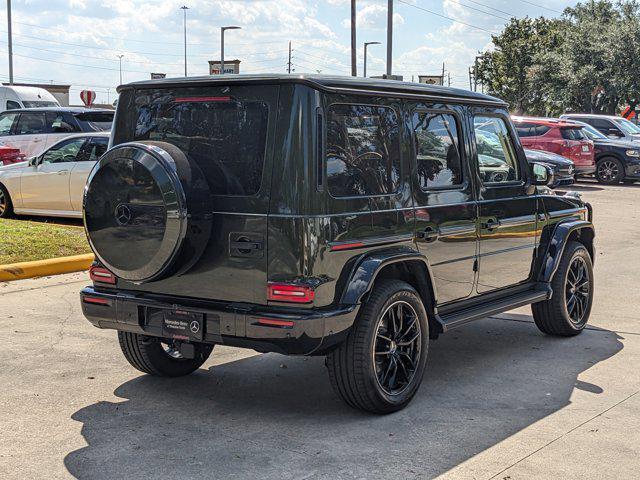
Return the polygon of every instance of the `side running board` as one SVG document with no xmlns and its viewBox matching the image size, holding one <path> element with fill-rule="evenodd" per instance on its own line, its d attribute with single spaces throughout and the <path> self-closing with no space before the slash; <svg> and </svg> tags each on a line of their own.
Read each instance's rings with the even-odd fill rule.
<svg viewBox="0 0 640 480">
<path fill-rule="evenodd" d="M 516 308 L 541 301 L 546 300 L 550 298 L 550 293 L 545 290 L 531 290 L 480 305 L 436 317 L 442 327 L 443 332 L 459 327 L 473 321 L 501 313 Z"/>
</svg>

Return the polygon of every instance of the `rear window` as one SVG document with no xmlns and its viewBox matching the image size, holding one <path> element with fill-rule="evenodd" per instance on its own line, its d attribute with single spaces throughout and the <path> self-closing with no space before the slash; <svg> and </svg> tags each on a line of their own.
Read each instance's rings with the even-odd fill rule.
<svg viewBox="0 0 640 480">
<path fill-rule="evenodd" d="M 521 138 L 537 136 L 541 136 L 547 133 L 550 129 L 550 127 L 543 125 L 539 125 L 531 123 L 516 123 L 515 126 L 519 137 Z"/>
<path fill-rule="evenodd" d="M 581 128 L 561 128 L 561 135 L 563 139 L 570 140 L 585 140 L 586 138 Z"/>
<path fill-rule="evenodd" d="M 75 114 L 74 116 L 79 123 L 83 131 L 109 131 L 111 128 L 114 116 L 114 112 L 84 112 L 86 113 Z"/>
<path fill-rule="evenodd" d="M 335 104 L 330 107 L 327 122 L 326 147 L 327 181 L 330 193 L 335 197 L 370 196 L 389 194 L 397 191 L 400 172 L 399 139 L 399 128 L 397 116 L 393 108 L 365 105 Z"/>
<path fill-rule="evenodd" d="M 266 102 L 255 100 L 243 100 L 233 96 L 208 96 L 202 89 L 194 90 L 162 90 L 140 91 L 135 100 L 135 114 L 132 137 L 123 140 L 148 140 L 171 143 L 179 148 L 200 167 L 208 180 L 211 193 L 215 195 L 250 196 L 258 193 L 262 180 L 268 122 L 269 108 Z"/>
</svg>

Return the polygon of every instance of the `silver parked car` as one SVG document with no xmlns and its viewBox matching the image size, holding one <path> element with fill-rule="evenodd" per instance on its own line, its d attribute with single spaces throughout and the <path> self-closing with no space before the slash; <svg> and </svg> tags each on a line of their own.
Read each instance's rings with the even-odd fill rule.
<svg viewBox="0 0 640 480">
<path fill-rule="evenodd" d="M 0 218 L 14 214 L 22 214 L 81 218 L 83 190 L 89 174 L 96 162 L 108 148 L 109 132 L 94 132 L 69 136 L 51 146 L 40 155 L 31 158 L 27 161 L 0 167 Z"/>
</svg>

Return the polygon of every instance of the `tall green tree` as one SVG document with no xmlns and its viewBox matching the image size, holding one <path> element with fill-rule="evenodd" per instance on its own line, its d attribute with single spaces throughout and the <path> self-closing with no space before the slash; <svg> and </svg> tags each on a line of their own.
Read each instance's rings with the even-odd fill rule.
<svg viewBox="0 0 640 480">
<path fill-rule="evenodd" d="M 569 111 L 615 114 L 623 106 L 628 104 L 634 107 L 640 103 L 640 8 L 637 0 L 613 2 L 609 0 L 589 0 L 566 9 L 559 20 L 531 19 L 512 20 L 500 35 L 492 37 L 496 49 L 481 56 L 477 77 L 488 87 L 489 92 L 508 101 L 514 112 L 542 115 L 555 115 Z"/>
<path fill-rule="evenodd" d="M 495 47 L 493 51 L 486 52 L 479 57 L 475 70 L 477 80 L 483 84 L 490 94 L 497 96 L 508 102 L 516 113 L 537 111 L 544 107 L 540 104 L 542 97 L 536 90 L 532 88 L 530 70 L 535 65 L 536 57 L 541 51 L 552 50 L 556 48 L 559 40 L 559 21 L 542 18 L 531 19 L 527 17 L 520 19 L 512 18 L 510 22 L 499 35 L 492 36 L 492 41 Z"/>
</svg>

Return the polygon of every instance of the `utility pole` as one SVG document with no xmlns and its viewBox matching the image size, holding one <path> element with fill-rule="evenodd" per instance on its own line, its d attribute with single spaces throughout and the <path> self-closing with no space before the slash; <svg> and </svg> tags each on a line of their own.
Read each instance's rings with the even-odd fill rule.
<svg viewBox="0 0 640 480">
<path fill-rule="evenodd" d="M 291 41 L 289 41 L 288 56 L 287 68 L 287 72 L 290 74 L 292 70 L 292 54 Z"/>
<path fill-rule="evenodd" d="M 357 76 L 357 68 L 356 61 L 357 63 L 356 54 L 356 0 L 351 0 L 351 76 Z M 365 63 L 366 65 L 366 58 Z"/>
<path fill-rule="evenodd" d="M 117 55 L 118 59 L 119 57 L 119 74 L 120 80 L 119 84 L 122 85 L 122 59 L 124 56 L 124 54 Z"/>
<path fill-rule="evenodd" d="M 470 90 L 473 90 L 472 81 L 472 69 L 473 68 L 469 67 L 469 84 Z"/>
<path fill-rule="evenodd" d="M 183 10 L 183 20 L 184 42 L 184 76 L 187 77 L 187 37 L 186 16 L 187 10 L 190 8 L 185 5 L 179 8 Z"/>
<path fill-rule="evenodd" d="M 364 45 L 364 64 L 363 75 L 366 79 L 367 75 L 367 49 L 369 45 L 373 45 L 380 44 L 380 42 L 365 42 Z"/>
<path fill-rule="evenodd" d="M 451 74 L 449 71 L 448 76 L 448 87 L 451 87 Z"/>
<path fill-rule="evenodd" d="M 387 56 L 386 73 L 389 77 L 392 73 L 392 57 L 393 25 L 393 0 L 388 0 L 387 30 Z"/>
<path fill-rule="evenodd" d="M 13 76 L 13 63 L 12 40 L 12 30 L 11 7 L 11 0 L 7 0 L 7 10 L 8 32 L 8 48 L 9 70 L 9 84 L 13 85 L 14 81 Z"/>
<path fill-rule="evenodd" d="M 225 27 L 221 27 L 221 57 L 220 74 L 224 74 L 224 34 L 226 30 L 230 30 L 241 29 L 241 27 L 237 26 L 227 26 Z"/>
</svg>

